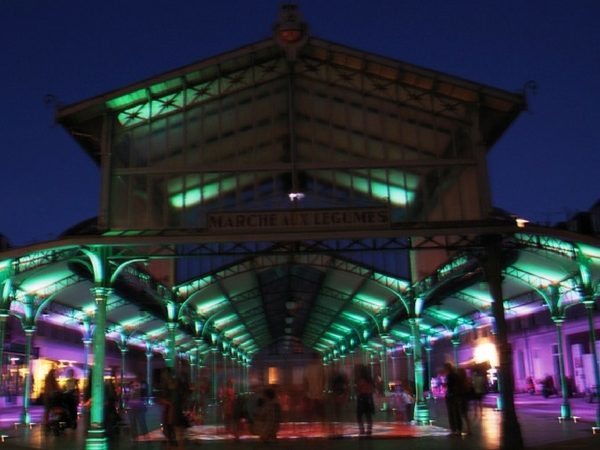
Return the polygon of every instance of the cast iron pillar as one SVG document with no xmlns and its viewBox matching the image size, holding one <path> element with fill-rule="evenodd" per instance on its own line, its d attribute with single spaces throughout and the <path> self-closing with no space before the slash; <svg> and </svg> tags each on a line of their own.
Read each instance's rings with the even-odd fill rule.
<svg viewBox="0 0 600 450">
<path fill-rule="evenodd" d="M 411 318 L 410 321 L 412 332 L 414 345 L 414 349 L 413 353 L 414 357 L 415 385 L 415 389 L 414 393 L 415 403 L 414 420 L 419 424 L 428 424 L 430 419 L 428 404 L 425 402 L 423 394 L 424 390 L 424 373 L 421 340 L 421 334 L 419 325 L 420 319 L 418 318 Z"/>
<path fill-rule="evenodd" d="M 165 362 L 167 366 L 172 370 L 172 376 L 176 376 L 176 362 L 177 358 L 176 351 L 176 339 L 177 323 L 173 321 L 170 321 L 166 323 L 168 334 L 168 346 L 167 357 Z"/>
<path fill-rule="evenodd" d="M 521 430 L 516 414 L 514 402 L 514 388 L 512 354 L 511 346 L 508 342 L 508 334 L 504 311 L 502 284 L 502 255 L 501 236 L 493 235 L 484 237 L 485 253 L 482 261 L 492 300 L 492 309 L 496 325 L 496 334 L 499 357 L 499 384 L 502 388 L 500 394 L 503 400 L 500 448 L 508 450 L 522 450 L 524 446 Z"/>
<path fill-rule="evenodd" d="M 91 396 L 92 400 L 90 412 L 90 427 L 87 432 L 86 443 L 86 450 L 108 450 L 108 439 L 105 428 L 104 417 L 104 405 L 105 395 L 104 378 L 106 339 L 105 333 L 106 329 L 106 312 L 107 300 L 112 290 L 111 288 L 101 287 L 92 288 L 96 303 L 95 320 L 96 325 L 93 335 L 94 364 L 92 368 L 91 387 Z"/>
<path fill-rule="evenodd" d="M 32 341 L 33 334 L 35 330 L 35 326 L 29 325 L 25 327 L 26 342 L 24 366 L 26 370 L 22 409 L 20 419 L 20 424 L 29 425 L 31 421 L 29 410 L 31 391 L 31 386 L 32 382 L 30 362 L 31 357 Z"/>
<path fill-rule="evenodd" d="M 432 345 L 430 337 L 425 337 L 425 348 L 427 356 L 427 377 L 428 375 L 427 386 L 429 387 L 428 391 L 428 395 L 427 397 L 429 401 L 434 399 L 433 391 L 433 387 L 431 382 L 432 378 L 432 364 L 431 359 Z"/>
<path fill-rule="evenodd" d="M 562 329 L 562 325 L 564 321 L 564 317 L 552 317 L 556 327 L 558 344 L 559 369 L 560 383 L 562 395 L 561 414 L 561 418 L 572 418 L 572 413 L 571 406 L 569 400 L 570 390 L 566 380 L 564 358 L 563 338 Z"/>
<path fill-rule="evenodd" d="M 146 360 L 146 382 L 147 390 L 146 394 L 147 396 L 146 403 L 151 406 L 154 402 L 153 389 L 153 385 L 152 360 L 154 355 L 153 352 L 153 347 L 151 342 L 146 342 L 146 354 L 145 352 Z"/>
<path fill-rule="evenodd" d="M 591 348 L 593 354 L 594 368 L 594 373 L 596 389 L 597 408 L 596 411 L 596 424 L 594 428 L 595 431 L 600 429 L 600 373 L 597 348 L 596 343 L 596 337 L 594 319 L 594 308 L 595 302 L 591 296 L 585 296 L 584 303 L 587 311 L 589 331 L 590 336 Z"/>
</svg>

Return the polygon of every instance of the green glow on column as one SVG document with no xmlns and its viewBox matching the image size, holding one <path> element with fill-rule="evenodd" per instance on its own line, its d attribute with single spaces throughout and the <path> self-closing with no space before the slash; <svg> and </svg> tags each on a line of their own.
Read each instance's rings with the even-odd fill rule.
<svg viewBox="0 0 600 450">
<path fill-rule="evenodd" d="M 104 332 L 106 328 L 106 307 L 108 298 L 112 291 L 108 288 L 95 287 L 93 291 L 97 306 L 96 313 L 94 319 L 96 325 L 93 336 L 93 352 L 94 364 L 92 368 L 92 385 L 91 394 L 93 399 L 90 412 L 90 426 L 86 438 L 86 450 L 93 449 L 104 450 L 108 448 L 107 436 L 104 427 L 104 400 L 105 396 L 104 385 L 104 378 L 106 339 Z"/>
</svg>

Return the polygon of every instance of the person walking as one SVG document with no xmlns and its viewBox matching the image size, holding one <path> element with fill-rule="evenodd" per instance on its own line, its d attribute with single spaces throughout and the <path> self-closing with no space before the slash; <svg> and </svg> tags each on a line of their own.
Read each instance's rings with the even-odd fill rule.
<svg viewBox="0 0 600 450">
<path fill-rule="evenodd" d="M 331 396 L 330 400 L 332 412 L 329 422 L 330 434 L 331 438 L 342 438 L 344 433 L 343 420 L 343 413 L 349 400 L 349 383 L 348 378 L 345 373 L 339 372 L 334 374 L 331 380 Z"/>
<path fill-rule="evenodd" d="M 185 399 L 189 393 L 185 391 L 183 384 L 174 375 L 170 368 L 165 368 L 162 373 L 161 378 L 161 396 L 160 401 L 163 406 L 163 431 L 169 445 L 181 448 L 185 447 L 184 437 L 185 429 L 190 425 L 183 411 L 183 405 Z"/>
<path fill-rule="evenodd" d="M 129 405 L 129 423 L 133 440 L 136 441 L 142 436 L 148 434 L 148 429 L 146 419 L 147 408 L 143 392 L 142 391 L 142 385 L 137 378 L 130 384 L 129 389 L 130 393 L 128 407 Z"/>
<path fill-rule="evenodd" d="M 461 433 L 471 434 L 471 422 L 469 416 L 469 405 L 475 396 L 471 379 L 464 368 L 458 368 L 457 370 L 459 386 L 460 403 L 459 407 L 460 411 L 461 425 Z"/>
<path fill-rule="evenodd" d="M 372 434 L 373 419 L 373 415 L 375 411 L 374 404 L 373 393 L 375 389 L 375 386 L 369 370 L 367 366 L 363 364 L 355 366 L 356 392 L 357 396 L 356 413 L 356 417 L 359 430 L 359 438 L 370 438 Z"/>
<path fill-rule="evenodd" d="M 44 425 L 48 425 L 49 412 L 51 407 L 54 400 L 58 394 L 59 387 L 58 382 L 56 376 L 56 370 L 53 366 L 47 374 L 44 381 L 44 410 L 43 421 Z"/>
<path fill-rule="evenodd" d="M 304 375 L 304 381 L 306 406 L 306 410 L 308 421 L 315 422 L 323 423 L 325 411 L 325 372 L 320 355 L 315 352 L 312 356 L 312 362 L 305 368 Z"/>
<path fill-rule="evenodd" d="M 446 405 L 450 430 L 453 435 L 460 435 L 462 431 L 462 420 L 461 416 L 462 396 L 462 391 L 458 374 L 455 368 L 449 361 L 444 364 L 444 369 L 445 379 L 444 383 L 446 391 L 445 398 Z"/>
<path fill-rule="evenodd" d="M 259 436 L 262 442 L 269 443 L 276 441 L 281 421 L 281 407 L 274 389 L 269 387 L 264 390 L 259 420 L 260 424 L 259 431 Z"/>
</svg>

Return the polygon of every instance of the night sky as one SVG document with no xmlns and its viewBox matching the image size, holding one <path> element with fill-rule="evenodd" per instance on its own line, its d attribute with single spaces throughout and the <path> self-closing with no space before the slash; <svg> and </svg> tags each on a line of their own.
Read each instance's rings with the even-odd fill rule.
<svg viewBox="0 0 600 450">
<path fill-rule="evenodd" d="M 447 0 L 430 1 L 372 0 L 310 0 L 297 2 L 313 36 L 512 92 L 521 91 L 532 80 L 538 89 L 527 91 L 530 110 L 524 111 L 490 153 L 489 166 L 494 205 L 538 223 L 553 224 L 591 207 L 600 197 L 597 181 L 600 159 L 600 2 L 596 0 L 505 0 L 501 1 Z M 216 2 L 197 0 L 19 0 L 0 2 L 0 174 L 3 189 L 0 216 L 0 231 L 14 247 L 52 239 L 73 225 L 98 214 L 99 170 L 60 126 L 54 125 L 51 97 L 63 105 L 72 104 L 268 37 L 282 2 L 261 0 L 224 0 Z"/>
</svg>

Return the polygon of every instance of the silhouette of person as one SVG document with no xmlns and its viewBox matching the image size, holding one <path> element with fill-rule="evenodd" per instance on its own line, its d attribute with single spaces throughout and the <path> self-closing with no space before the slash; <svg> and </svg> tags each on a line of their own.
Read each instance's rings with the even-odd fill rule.
<svg viewBox="0 0 600 450">
<path fill-rule="evenodd" d="M 45 377 L 44 384 L 44 410 L 43 423 L 46 425 L 48 422 L 49 412 L 53 402 L 55 398 L 58 393 L 59 388 L 58 383 L 56 376 L 56 370 L 53 366 L 49 371 Z"/>
<path fill-rule="evenodd" d="M 462 402 L 462 391 L 458 374 L 453 365 L 449 362 L 444 364 L 445 382 L 446 393 L 445 398 L 449 424 L 452 434 L 461 434 L 462 428 L 461 406 Z"/>
<path fill-rule="evenodd" d="M 356 413 L 356 417 L 359 430 L 359 434 L 361 438 L 370 438 L 372 433 L 373 419 L 373 415 L 375 411 L 374 404 L 373 394 L 375 387 L 371 374 L 367 366 L 363 364 L 355 366 L 356 392 L 357 396 Z"/>
<path fill-rule="evenodd" d="M 315 352 L 312 356 L 312 361 L 305 369 L 304 376 L 305 392 L 305 396 L 307 408 L 307 415 L 309 420 L 322 422 L 324 418 L 324 409 L 325 373 L 323 365 L 319 354 Z"/>
</svg>

